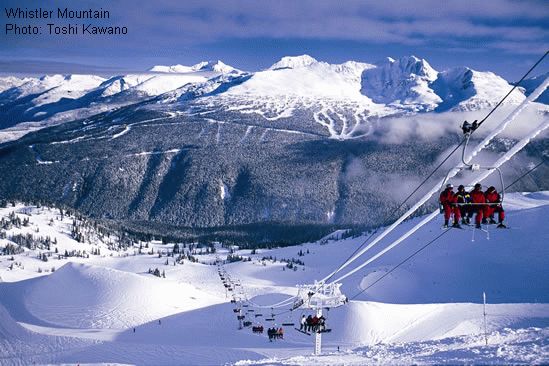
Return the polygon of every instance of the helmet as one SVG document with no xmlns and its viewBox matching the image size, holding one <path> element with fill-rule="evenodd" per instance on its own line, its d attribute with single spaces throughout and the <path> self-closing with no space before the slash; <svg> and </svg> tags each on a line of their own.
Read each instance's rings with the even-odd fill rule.
<svg viewBox="0 0 549 366">
<path fill-rule="evenodd" d="M 458 190 L 464 190 L 465 189 L 464 185 L 460 185 L 458 188 Z"/>
<path fill-rule="evenodd" d="M 454 188 L 453 184 L 450 183 L 446 185 L 446 188 Z"/>
<path fill-rule="evenodd" d="M 482 185 L 480 183 L 476 183 L 478 184 L 475 184 L 474 188 L 476 189 L 479 188 L 477 189 L 482 189 Z"/>
<path fill-rule="evenodd" d="M 495 191 L 496 190 L 494 186 L 490 186 L 488 189 L 488 191 Z"/>
</svg>

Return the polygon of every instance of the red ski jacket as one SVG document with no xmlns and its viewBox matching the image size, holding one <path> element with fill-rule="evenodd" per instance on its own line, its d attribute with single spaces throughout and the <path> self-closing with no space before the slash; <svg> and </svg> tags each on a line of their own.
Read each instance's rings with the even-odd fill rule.
<svg viewBox="0 0 549 366">
<path fill-rule="evenodd" d="M 496 192 L 498 191 L 493 191 L 491 192 L 486 192 L 485 194 L 486 202 L 489 203 L 500 203 L 501 201 L 501 197 L 499 193 Z"/>
<path fill-rule="evenodd" d="M 484 194 L 485 193 L 480 190 L 473 190 L 470 194 L 472 203 L 486 203 L 486 198 Z"/>
<path fill-rule="evenodd" d="M 440 195 L 439 199 L 440 203 L 444 205 L 447 204 L 452 204 L 457 203 L 457 197 L 454 192 L 448 189 L 445 189 Z"/>
</svg>

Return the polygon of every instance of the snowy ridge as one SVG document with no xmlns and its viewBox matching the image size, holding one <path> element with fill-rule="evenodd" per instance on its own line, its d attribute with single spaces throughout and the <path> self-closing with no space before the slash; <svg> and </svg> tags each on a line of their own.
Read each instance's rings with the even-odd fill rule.
<svg viewBox="0 0 549 366">
<path fill-rule="evenodd" d="M 437 72 L 424 60 L 414 56 L 410 56 L 395 60 L 389 58 L 375 68 L 365 71 L 362 75 L 362 93 L 371 97 L 376 103 L 402 105 L 402 106 L 411 105 L 416 106 L 417 110 L 432 110 L 442 100 L 429 87 L 429 83 L 433 81 L 437 78 Z"/>
<path fill-rule="evenodd" d="M 148 70 L 152 72 L 173 73 L 186 73 L 190 72 L 195 71 L 192 67 L 179 64 L 175 64 L 177 65 L 166 66 L 162 65 L 156 65 L 152 67 L 152 68 Z"/>
<path fill-rule="evenodd" d="M 169 66 L 157 65 L 148 70 L 152 72 L 171 73 L 189 73 L 203 71 L 209 71 L 223 74 L 230 73 L 242 73 L 242 71 L 235 68 L 231 66 L 226 64 L 219 60 L 215 61 L 203 61 L 192 66 L 186 66 L 178 64 Z"/>
<path fill-rule="evenodd" d="M 0 130 L 24 122 L 45 121 L 30 128 L 34 129 L 92 115 L 108 110 L 154 98 L 151 107 L 156 108 L 158 102 L 171 108 L 180 108 L 180 104 L 199 103 L 201 98 L 209 98 L 205 103 L 214 106 L 216 110 L 227 108 L 248 114 L 254 113 L 268 121 L 290 118 L 303 111 L 314 114 L 316 122 L 326 128 L 327 135 L 336 139 L 355 138 L 369 134 L 362 131 L 371 128 L 369 121 L 388 116 L 429 112 L 458 111 L 475 111 L 493 107 L 511 88 L 508 82 L 493 73 L 476 71 L 465 67 L 438 72 L 425 60 L 411 55 L 396 59 L 389 58 L 375 65 L 353 61 L 335 64 L 319 61 L 308 55 L 284 57 L 267 69 L 252 73 L 245 73 L 220 61 L 204 61 L 192 66 L 176 65 L 166 66 L 158 65 L 141 74 L 116 75 L 108 79 L 92 75 L 52 75 L 39 78 L 0 77 L 0 105 L 7 105 L 8 126 L 0 126 Z M 19 137 L 26 127 L 16 125 L 10 130 L 4 130 L 0 139 L 7 140 Z M 523 89 L 517 88 L 505 103 L 519 104 L 524 98 Z M 526 91 L 537 82 L 533 79 L 525 83 Z M 361 116 L 357 121 L 348 116 Z"/>
<path fill-rule="evenodd" d="M 455 110 L 473 110 L 489 108 L 495 105 L 503 95 L 505 95 L 511 88 L 510 84 L 500 77 L 490 72 L 478 72 L 465 67 L 463 68 L 456 68 L 440 73 L 437 79 L 432 83 L 432 87 L 443 101 L 438 107 L 439 110 L 444 110 L 448 108 Z M 525 96 L 520 90 L 516 90 L 507 98 L 507 103 L 517 104 L 524 100 Z"/>
<path fill-rule="evenodd" d="M 300 56 L 287 56 L 283 57 L 269 68 L 271 70 L 284 69 L 288 68 L 292 69 L 301 68 L 313 65 L 319 63 L 316 59 L 308 55 L 302 55 Z"/>
</svg>

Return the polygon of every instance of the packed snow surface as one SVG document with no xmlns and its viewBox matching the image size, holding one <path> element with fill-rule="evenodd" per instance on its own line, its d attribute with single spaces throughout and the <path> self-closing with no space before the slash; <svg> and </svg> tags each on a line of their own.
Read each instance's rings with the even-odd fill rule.
<svg viewBox="0 0 549 366">
<path fill-rule="evenodd" d="M 507 194 L 505 204 L 509 229 L 481 231 L 451 229 L 448 233 L 369 289 L 361 292 L 412 253 L 441 232 L 441 221 L 429 223 L 405 243 L 346 280 L 341 290 L 351 299 L 347 305 L 325 311 L 330 332 L 323 335 L 323 356 L 312 356 L 313 337 L 285 326 L 284 340 L 269 341 L 265 334 L 253 334 L 250 328 L 240 329 L 233 308 L 240 306 L 229 302 L 235 295 L 250 299 L 243 313 L 255 325 L 263 324 L 265 328 L 298 321 L 307 311 L 287 311 L 288 307 L 276 308 L 273 322 L 269 306 L 296 294 L 295 285 L 312 282 L 330 273 L 364 241 L 365 236 L 343 239 L 345 232 L 339 231 L 316 242 L 287 248 L 249 250 L 216 246 L 215 254 L 196 248 L 197 264 L 187 260 L 177 263 L 175 257 L 166 256 L 174 250 L 174 243 L 144 242 L 121 251 L 111 246 L 117 239 L 89 229 L 84 242 L 76 242 L 71 234 L 73 217 L 50 208 L 19 205 L 0 208 L 0 218 L 19 217 L 27 224 L 6 229 L 7 238 L 0 240 L 0 248 L 6 248 L 15 234 L 33 234 L 52 238 L 51 250 L 26 248 L 21 254 L 0 256 L 0 355 L 0 365 L 57 364 L 215 365 L 224 364 L 253 365 L 301 365 L 422 364 L 541 364 L 549 362 L 549 289 L 547 280 L 549 231 L 544 224 L 549 213 L 549 192 Z M 252 261 L 212 265 L 229 254 L 229 250 Z M 407 221 L 388 238 L 387 244 L 422 218 Z M 229 278 L 235 290 L 228 292 L 219 278 L 219 270 Z M 483 291 L 487 296 L 485 339 L 482 297 Z M 149 274 L 151 268 L 159 268 L 166 278 Z M 300 259 L 290 269 L 286 262 L 293 258 Z M 37 254 L 51 253 L 46 263 Z M 65 251 L 81 255 L 64 257 Z"/>
</svg>

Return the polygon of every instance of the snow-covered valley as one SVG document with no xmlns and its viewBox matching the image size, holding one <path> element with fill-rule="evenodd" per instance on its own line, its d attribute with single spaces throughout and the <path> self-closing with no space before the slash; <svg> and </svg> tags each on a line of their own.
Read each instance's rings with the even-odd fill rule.
<svg viewBox="0 0 549 366">
<path fill-rule="evenodd" d="M 490 227 L 485 231 L 452 229 L 437 241 L 367 290 L 363 290 L 441 232 L 441 218 L 426 225 L 404 243 L 343 282 L 342 292 L 350 299 L 348 304 L 325 312 L 330 333 L 323 334 L 323 356 L 313 356 L 313 337 L 285 326 L 284 339 L 270 342 L 265 334 L 254 334 L 249 327 L 240 328 L 231 298 L 247 298 L 245 316 L 254 325 L 279 326 L 283 323 L 299 323 L 303 310 L 288 311 L 288 306 L 272 310 L 260 308 L 296 294 L 296 285 L 310 283 L 327 275 L 363 243 L 367 235 L 339 240 L 333 235 L 317 242 L 282 248 L 249 250 L 215 244 L 212 248 L 154 241 L 128 241 L 117 232 L 98 227 L 72 213 L 51 208 L 18 204 L 0 209 L 4 234 L 0 243 L 0 318 L 0 365 L 59 364 L 215 365 L 221 364 L 314 365 L 503 363 L 540 364 L 549 362 L 549 290 L 547 277 L 549 232 L 545 224 L 549 209 L 549 192 L 508 194 L 505 200 L 509 229 L 500 230 Z M 407 221 L 369 254 L 375 253 L 419 221 L 420 217 Z M 483 291 L 487 296 L 487 347 L 485 343 L 482 300 Z M 228 292 L 217 274 L 221 271 L 238 285 Z M 252 260 L 226 262 L 228 255 Z M 20 242 L 24 251 L 15 250 L 14 242 Z M 157 269 L 159 276 L 148 273 Z"/>
</svg>

